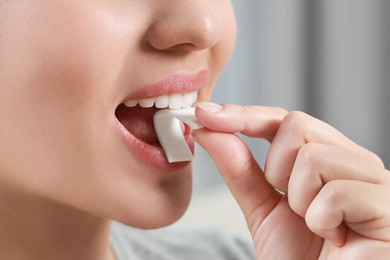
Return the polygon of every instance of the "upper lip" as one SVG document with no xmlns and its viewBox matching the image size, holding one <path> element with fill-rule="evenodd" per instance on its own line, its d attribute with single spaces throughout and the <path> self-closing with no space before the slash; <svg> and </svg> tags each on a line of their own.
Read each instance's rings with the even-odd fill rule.
<svg viewBox="0 0 390 260">
<path fill-rule="evenodd" d="M 125 100 L 141 99 L 150 98 L 177 93 L 186 93 L 200 90 L 202 88 L 208 85 L 209 81 L 209 72 L 206 68 L 195 73 L 182 73 L 175 73 L 170 75 L 166 78 L 160 81 L 150 84 L 146 85 L 141 89 L 129 95 Z"/>
</svg>

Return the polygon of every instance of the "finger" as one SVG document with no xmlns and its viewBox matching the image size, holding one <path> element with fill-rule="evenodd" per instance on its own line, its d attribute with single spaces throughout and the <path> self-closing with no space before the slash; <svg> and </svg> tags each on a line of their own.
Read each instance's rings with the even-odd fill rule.
<svg viewBox="0 0 390 260">
<path fill-rule="evenodd" d="M 258 226 L 280 200 L 280 196 L 271 185 L 267 183 L 264 177 L 263 172 L 259 166 L 245 143 L 235 135 L 230 133 L 219 133 L 204 129 L 193 131 L 194 139 L 210 154 L 221 174 L 224 178 L 229 188 L 243 212 L 251 231 L 256 230 Z"/>
<path fill-rule="evenodd" d="M 288 186 L 288 198 L 290 206 L 297 214 L 303 217 L 306 215 L 306 210 L 322 188 L 327 183 L 334 180 L 354 180 L 376 184 L 381 184 L 390 183 L 390 176 L 383 168 L 376 165 L 360 155 L 346 149 L 329 145 L 314 143 L 310 143 L 302 146 L 299 150 L 290 178 Z"/>
<path fill-rule="evenodd" d="M 339 246 L 344 243 L 347 235 L 347 227 L 361 235 L 373 239 L 385 241 L 390 241 L 389 215 L 388 202 L 390 198 L 388 188 L 385 186 L 361 182 L 362 181 L 340 180 L 327 183 L 309 206 L 305 219 L 308 226 L 313 232 Z"/>
<path fill-rule="evenodd" d="M 343 148 L 354 152 L 383 167 L 383 164 L 379 157 L 367 150 L 357 145 L 331 126 L 302 112 L 291 112 L 285 116 L 274 139 L 273 140 L 268 153 L 265 164 L 265 171 L 266 179 L 275 187 L 284 192 L 287 192 L 288 183 L 298 152 L 303 145 L 311 142 L 325 144 Z"/>
<path fill-rule="evenodd" d="M 270 139 L 275 135 L 283 118 L 287 112 L 281 108 L 253 106 L 227 105 L 219 105 L 212 103 L 202 102 L 196 104 L 196 115 L 201 124 L 214 131 L 235 133 L 239 132 L 250 137 L 256 137 Z"/>
</svg>

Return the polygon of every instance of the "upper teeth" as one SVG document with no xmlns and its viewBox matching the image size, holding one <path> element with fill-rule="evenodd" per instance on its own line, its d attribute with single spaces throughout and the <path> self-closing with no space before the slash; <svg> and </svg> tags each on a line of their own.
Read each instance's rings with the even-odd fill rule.
<svg viewBox="0 0 390 260">
<path fill-rule="evenodd" d="M 195 102 L 197 98 L 197 91 L 183 94 L 177 94 L 165 95 L 153 98 L 149 98 L 136 100 L 130 100 L 125 102 L 124 105 L 127 107 L 134 107 L 138 105 L 139 104 L 142 108 L 147 108 L 155 106 L 158 108 L 163 108 L 178 109 L 182 108 L 191 107 Z"/>
</svg>

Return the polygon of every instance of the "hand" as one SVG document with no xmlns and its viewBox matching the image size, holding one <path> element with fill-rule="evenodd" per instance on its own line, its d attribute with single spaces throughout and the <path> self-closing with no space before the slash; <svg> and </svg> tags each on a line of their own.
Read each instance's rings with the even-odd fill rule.
<svg viewBox="0 0 390 260">
<path fill-rule="evenodd" d="M 229 105 L 220 106 L 212 103 L 199 103 L 196 112 L 197 118 L 206 128 L 193 132 L 194 138 L 212 157 L 243 212 L 254 241 L 258 259 L 390 259 L 390 174 L 378 156 L 356 144 L 327 124 L 301 112 L 288 112 L 282 109 L 266 107 Z M 238 132 L 250 137 L 263 138 L 271 142 L 263 171 L 244 142 L 234 134 Z"/>
</svg>

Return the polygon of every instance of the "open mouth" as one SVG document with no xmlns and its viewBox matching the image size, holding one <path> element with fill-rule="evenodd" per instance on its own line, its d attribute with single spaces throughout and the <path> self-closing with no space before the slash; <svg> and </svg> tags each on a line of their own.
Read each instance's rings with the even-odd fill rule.
<svg viewBox="0 0 390 260">
<path fill-rule="evenodd" d="M 143 142 L 160 148 L 161 146 L 155 131 L 153 120 L 154 115 L 158 110 L 167 108 L 172 109 L 177 109 L 191 107 L 195 102 L 197 98 L 197 91 L 193 92 L 181 94 L 178 93 L 151 98 L 136 100 L 128 100 L 118 106 L 115 112 L 116 117 L 127 130 L 130 133 L 136 138 Z M 183 131 L 185 135 L 189 135 L 189 128 L 183 126 Z"/>
</svg>

